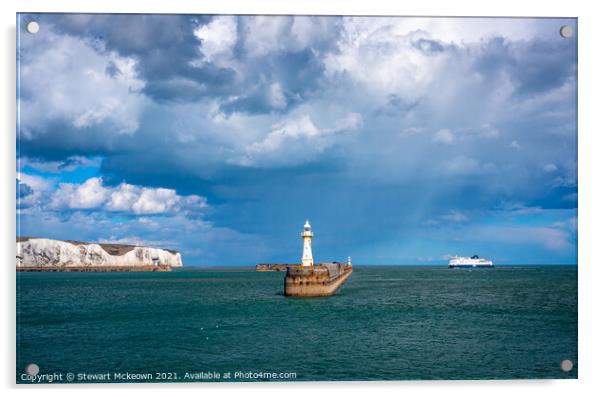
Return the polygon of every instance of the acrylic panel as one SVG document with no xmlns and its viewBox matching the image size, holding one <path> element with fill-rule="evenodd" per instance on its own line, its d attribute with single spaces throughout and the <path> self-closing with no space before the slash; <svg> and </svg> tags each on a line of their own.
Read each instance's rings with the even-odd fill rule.
<svg viewBox="0 0 602 397">
<path fill-rule="evenodd" d="M 18 13 L 17 18 L 16 383 L 199 382 L 577 378 L 577 18 L 405 17 Z"/>
</svg>

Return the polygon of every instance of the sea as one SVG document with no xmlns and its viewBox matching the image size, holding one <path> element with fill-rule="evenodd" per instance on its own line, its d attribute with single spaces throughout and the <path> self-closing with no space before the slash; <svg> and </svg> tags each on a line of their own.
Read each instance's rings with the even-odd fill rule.
<svg viewBox="0 0 602 397">
<path fill-rule="evenodd" d="M 77 382 L 298 381 L 509 379 L 578 378 L 577 266 L 498 266 L 493 269 L 451 269 L 435 266 L 355 266 L 353 274 L 334 296 L 317 298 L 284 297 L 283 292 L 284 272 L 255 272 L 253 267 L 225 268 L 186 267 L 163 273 L 17 273 L 16 383 Z"/>
</svg>

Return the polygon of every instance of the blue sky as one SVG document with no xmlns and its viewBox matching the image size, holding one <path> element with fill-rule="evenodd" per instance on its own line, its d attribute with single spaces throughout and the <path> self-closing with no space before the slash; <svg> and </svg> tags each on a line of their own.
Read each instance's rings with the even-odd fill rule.
<svg viewBox="0 0 602 397">
<path fill-rule="evenodd" d="M 344 260 L 350 255 L 356 264 L 444 264 L 450 255 L 482 255 L 500 264 L 577 264 L 577 133 L 576 118 L 577 38 L 562 39 L 558 27 L 567 24 L 577 30 L 575 19 L 395 18 L 133 15 L 21 14 L 19 39 L 17 212 L 19 235 L 151 245 L 180 250 L 187 265 L 250 265 L 260 262 L 299 262 L 301 254 L 300 230 L 307 217 L 313 225 L 315 261 Z M 27 34 L 23 25 L 35 18 L 42 27 L 37 35 Z"/>
</svg>

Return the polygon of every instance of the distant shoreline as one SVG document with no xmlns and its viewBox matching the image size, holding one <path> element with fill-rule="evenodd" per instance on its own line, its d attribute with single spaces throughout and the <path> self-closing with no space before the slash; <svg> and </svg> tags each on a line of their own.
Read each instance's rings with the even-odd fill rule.
<svg viewBox="0 0 602 397">
<path fill-rule="evenodd" d="M 162 265 L 136 266 L 100 266 L 97 265 L 93 266 L 22 266 L 16 267 L 16 272 L 168 272 L 172 270 L 172 266 Z"/>
</svg>

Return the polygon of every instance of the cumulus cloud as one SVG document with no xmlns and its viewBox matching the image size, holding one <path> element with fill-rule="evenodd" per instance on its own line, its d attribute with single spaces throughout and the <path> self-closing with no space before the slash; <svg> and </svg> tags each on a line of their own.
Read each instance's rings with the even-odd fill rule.
<svg viewBox="0 0 602 397">
<path fill-rule="evenodd" d="M 330 132 L 336 132 L 348 130 L 355 130 L 361 127 L 363 123 L 363 119 L 361 114 L 355 112 L 351 112 L 342 118 L 336 120 L 334 129 L 328 130 Z"/>
<path fill-rule="evenodd" d="M 281 86 L 278 82 L 275 82 L 270 85 L 269 92 L 269 102 L 271 106 L 277 109 L 282 109 L 286 107 L 287 101 Z"/>
<path fill-rule="evenodd" d="M 345 18 L 342 27 L 342 36 L 338 43 L 338 52 L 329 53 L 325 58 L 326 75 L 331 77 L 342 76 L 347 76 L 361 85 L 368 92 L 379 92 L 387 94 L 398 93 L 403 93 L 405 98 L 416 99 L 426 94 L 430 83 L 438 74 L 438 69 L 445 65 L 445 60 L 448 56 L 445 52 L 435 55 L 431 52 L 424 52 L 414 46 L 414 41 L 423 38 L 430 38 L 429 34 L 424 31 L 400 31 L 399 26 L 402 21 L 387 18 L 375 20 L 370 18 Z"/>
<path fill-rule="evenodd" d="M 17 178 L 20 182 L 26 184 L 31 187 L 35 191 L 46 191 L 52 188 L 53 184 L 53 179 L 44 178 L 40 176 L 35 175 L 31 175 L 22 171 L 18 173 Z"/>
<path fill-rule="evenodd" d="M 212 63 L 225 67 L 231 66 L 233 55 L 233 50 L 237 40 L 237 17 L 233 16 L 215 16 L 208 24 L 198 27 L 194 32 L 195 36 L 201 41 L 201 51 L 204 57 L 204 61 Z"/>
<path fill-rule="evenodd" d="M 262 140 L 249 144 L 245 149 L 245 155 L 241 158 L 235 160 L 238 164 L 249 166 L 268 164 L 277 164 L 292 165 L 311 161 L 320 153 L 335 144 L 336 135 L 355 130 L 362 124 L 362 117 L 357 113 L 350 113 L 336 121 L 334 126 L 330 128 L 319 128 L 315 125 L 310 116 L 306 114 L 272 125 L 271 131 Z"/>
<path fill-rule="evenodd" d="M 199 211 L 208 206 L 205 198 L 196 195 L 180 196 L 172 189 L 143 187 L 122 183 L 115 187 L 103 185 L 102 178 L 95 177 L 89 179 L 82 184 L 66 183 L 59 184 L 58 188 L 52 192 L 49 203 L 48 208 L 55 210 L 104 210 L 112 212 L 122 212 L 136 214 L 166 214 L 180 212 L 190 212 Z"/>
<path fill-rule="evenodd" d="M 44 204 L 44 200 L 48 191 L 52 188 L 53 183 L 52 180 L 47 179 L 37 176 L 19 172 L 16 181 L 16 205 L 19 215 L 31 208 L 36 207 L 40 207 Z"/>
<path fill-rule="evenodd" d="M 49 206 L 51 209 L 91 209 L 96 208 L 105 202 L 108 193 L 107 189 L 103 187 L 101 178 L 91 178 L 82 184 L 63 183 L 59 185 L 58 189 L 53 192 Z"/>
<path fill-rule="evenodd" d="M 249 16 L 251 17 L 240 18 L 241 28 L 243 32 L 244 47 L 248 55 L 252 57 L 261 57 L 274 52 L 290 51 L 297 52 L 309 47 L 318 50 L 329 40 L 333 38 L 333 34 L 338 23 L 337 18 L 321 17 L 287 16 Z"/>
<path fill-rule="evenodd" d="M 34 191 L 32 187 L 27 184 L 22 182 L 18 179 L 16 179 L 16 205 L 18 211 L 28 208 L 32 207 L 39 204 L 41 199 L 41 193 Z"/>
<path fill-rule="evenodd" d="M 93 127 L 103 126 L 108 134 L 130 134 L 136 131 L 139 124 L 138 117 L 146 100 L 140 92 L 145 83 L 137 76 L 135 59 L 123 57 L 114 52 L 100 52 L 86 39 L 55 33 L 49 24 L 41 35 L 23 35 L 19 54 L 20 66 L 20 131 L 23 138 L 28 139 L 48 133 L 49 125 L 63 123 L 73 129 L 73 134 L 84 134 Z"/>
</svg>

